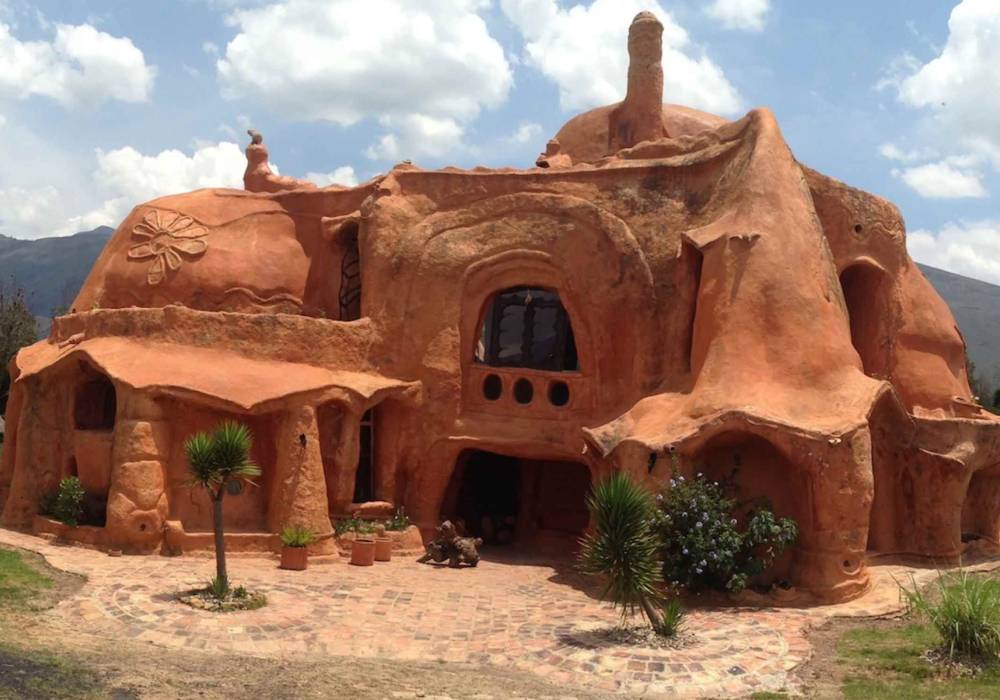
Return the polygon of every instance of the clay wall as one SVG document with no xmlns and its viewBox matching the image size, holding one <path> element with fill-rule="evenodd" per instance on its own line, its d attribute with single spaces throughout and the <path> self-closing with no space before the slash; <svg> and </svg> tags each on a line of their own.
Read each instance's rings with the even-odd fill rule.
<svg viewBox="0 0 1000 700">
<path fill-rule="evenodd" d="M 198 432 L 210 431 L 225 421 L 237 421 L 249 426 L 253 437 L 251 459 L 261 470 L 261 475 L 253 479 L 253 485 L 247 484 L 240 494 L 227 494 L 224 498 L 224 516 L 227 532 L 267 532 L 267 511 L 274 489 L 275 461 L 275 415 L 239 415 L 172 400 L 160 400 L 164 418 L 170 425 L 172 438 L 166 468 L 169 508 L 169 519 L 180 521 L 186 532 L 212 532 L 212 505 L 204 488 L 190 485 L 190 471 L 184 447 L 185 441 Z"/>
</svg>

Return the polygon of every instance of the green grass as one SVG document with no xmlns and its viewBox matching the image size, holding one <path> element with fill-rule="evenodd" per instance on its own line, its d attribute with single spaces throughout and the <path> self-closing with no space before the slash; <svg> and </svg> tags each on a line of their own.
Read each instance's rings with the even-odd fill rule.
<svg viewBox="0 0 1000 700">
<path fill-rule="evenodd" d="M 975 677 L 959 678 L 944 678 L 935 668 L 922 658 L 922 654 L 929 649 L 942 646 L 942 639 L 930 624 L 912 624 L 907 626 L 893 629 L 857 629 L 847 632 L 839 641 L 837 647 L 838 658 L 844 664 L 845 676 L 842 690 L 846 700 L 895 700 L 902 697 L 911 700 L 962 699 L 1000 700 L 1000 665 L 994 665 Z"/>
<path fill-rule="evenodd" d="M 51 579 L 38 572 L 25 562 L 20 552 L 0 548 L 0 607 L 22 607 L 28 603 L 43 589 L 51 588 L 53 584 Z"/>
<path fill-rule="evenodd" d="M 18 640 L 17 629 L 32 612 L 34 603 L 54 586 L 53 580 L 38 571 L 17 551 L 0 548 L 0 699 L 96 698 L 107 696 L 95 674 L 69 658 L 63 658 L 24 645 Z"/>
<path fill-rule="evenodd" d="M 950 656 L 963 655 L 987 661 L 996 661 L 1000 655 L 1000 581 L 988 577 L 972 575 L 965 571 L 960 571 L 954 574 L 939 574 L 937 583 L 928 593 L 915 587 L 911 590 L 904 587 L 902 591 L 907 600 L 910 610 L 934 626 L 943 640 Z"/>
</svg>

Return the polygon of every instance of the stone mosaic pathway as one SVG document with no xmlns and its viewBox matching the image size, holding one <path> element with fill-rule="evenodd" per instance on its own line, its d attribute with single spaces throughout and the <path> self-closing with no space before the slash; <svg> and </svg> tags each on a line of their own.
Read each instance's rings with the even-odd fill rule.
<svg viewBox="0 0 1000 700">
<path fill-rule="evenodd" d="M 81 591 L 44 614 L 68 633 L 134 639 L 167 648 L 185 648 L 276 657 L 306 654 L 486 664 L 521 669 L 568 688 L 635 695 L 678 697 L 739 697 L 761 690 L 797 690 L 793 669 L 809 658 L 808 629 L 830 616 L 888 615 L 902 609 L 894 579 L 927 581 L 934 572 L 886 565 L 873 568 L 876 585 L 871 593 L 852 603 L 805 610 L 752 609 L 692 610 L 686 622 L 695 642 L 681 649 L 645 649 L 613 644 L 593 632 L 616 623 L 617 615 L 597 599 L 593 584 L 568 570 L 532 563 L 483 561 L 476 570 L 456 570 L 419 565 L 409 558 L 362 569 L 330 557 L 312 563 L 306 573 L 278 570 L 276 559 L 232 557 L 229 563 L 231 580 L 267 594 L 270 603 L 260 610 L 222 615 L 192 609 L 174 601 L 174 593 L 202 585 L 215 573 L 212 558 L 114 557 L 84 548 L 59 545 L 32 536 L 0 529 L 0 543 L 39 552 L 54 566 L 89 577 Z"/>
</svg>

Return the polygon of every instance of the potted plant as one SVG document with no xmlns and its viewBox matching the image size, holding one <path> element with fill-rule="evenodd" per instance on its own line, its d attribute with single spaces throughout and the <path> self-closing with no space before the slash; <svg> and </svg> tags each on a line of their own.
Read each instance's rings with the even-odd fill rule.
<svg viewBox="0 0 1000 700">
<path fill-rule="evenodd" d="M 391 560 L 392 544 L 392 539 L 387 535 L 385 525 L 379 523 L 375 529 L 375 538 L 374 561 L 387 562 Z"/>
<path fill-rule="evenodd" d="M 361 566 L 370 566 L 374 564 L 376 541 L 370 535 L 362 536 L 358 535 L 353 541 L 351 548 L 351 564 Z"/>
<path fill-rule="evenodd" d="M 280 568 L 284 569 L 301 571 L 307 569 L 308 559 L 308 545 L 314 541 L 315 537 L 310 530 L 302 526 L 295 525 L 285 527 L 280 534 L 282 544 Z"/>
</svg>

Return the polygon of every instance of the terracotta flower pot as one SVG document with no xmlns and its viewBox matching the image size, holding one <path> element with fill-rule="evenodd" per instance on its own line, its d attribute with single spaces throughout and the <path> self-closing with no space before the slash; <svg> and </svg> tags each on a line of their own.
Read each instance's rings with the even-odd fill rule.
<svg viewBox="0 0 1000 700">
<path fill-rule="evenodd" d="M 306 570 L 308 561 L 308 547 L 299 547 L 283 546 L 281 552 L 281 557 L 280 568 L 291 570 Z"/>
<path fill-rule="evenodd" d="M 351 564 L 361 566 L 369 566 L 373 565 L 375 557 L 375 540 L 367 538 L 359 538 L 354 540 L 351 550 Z"/>
<path fill-rule="evenodd" d="M 379 537 L 375 539 L 375 544 L 374 557 L 375 561 L 386 562 L 391 560 L 392 546 L 392 539 L 389 537 Z"/>
</svg>

